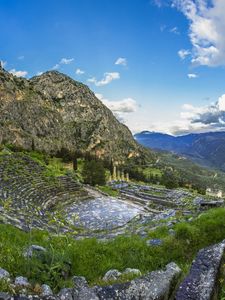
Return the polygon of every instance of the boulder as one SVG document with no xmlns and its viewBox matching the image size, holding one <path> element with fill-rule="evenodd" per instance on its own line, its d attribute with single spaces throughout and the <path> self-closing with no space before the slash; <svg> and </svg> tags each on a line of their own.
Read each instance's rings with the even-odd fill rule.
<svg viewBox="0 0 225 300">
<path fill-rule="evenodd" d="M 49 285 L 45 284 L 44 283 L 41 287 L 42 293 L 41 291 L 41 295 L 42 297 L 51 296 L 53 295 L 53 293 Z"/>
<path fill-rule="evenodd" d="M 115 284 L 110 286 L 100 287 L 95 287 L 96 295 L 102 300 L 109 300 L 113 299 L 122 300 L 166 300 L 173 299 L 173 293 L 174 289 L 178 282 L 179 278 L 181 274 L 181 270 L 175 263 L 171 263 L 167 265 L 165 270 L 160 270 L 149 273 L 142 277 L 135 279 L 130 282 L 119 284 Z"/>
<path fill-rule="evenodd" d="M 73 276 L 72 280 L 74 284 L 74 287 L 78 289 L 84 288 L 85 286 L 85 288 L 88 287 L 88 284 L 85 278 L 86 277 L 80 276 Z"/>
<path fill-rule="evenodd" d="M 111 281 L 116 280 L 120 277 L 122 273 L 115 269 L 113 269 L 108 271 L 107 271 L 103 278 L 104 281 Z"/>
<path fill-rule="evenodd" d="M 99 300 L 99 297 L 97 296 L 94 288 L 82 287 L 84 288 L 82 288 L 78 291 L 79 290 L 75 290 L 73 296 L 73 300 Z"/>
<path fill-rule="evenodd" d="M 122 273 L 127 275 L 129 275 L 127 274 L 141 276 L 142 275 L 140 270 L 138 269 L 130 268 L 126 268 L 124 272 Z"/>
<path fill-rule="evenodd" d="M 217 280 L 224 254 L 225 248 L 225 239 L 223 242 L 206 248 L 199 251 L 196 258 L 193 262 L 189 273 L 180 286 L 176 294 L 176 300 L 186 300 L 193 299 L 206 300 L 217 299 Z"/>
<path fill-rule="evenodd" d="M 0 280 L 9 280 L 10 276 L 9 272 L 4 269 L 0 268 Z"/>
<path fill-rule="evenodd" d="M 30 247 L 24 251 L 24 257 L 30 258 L 32 257 L 34 253 L 46 252 L 46 249 L 44 247 L 37 245 L 30 245 L 32 246 L 28 246 Z"/>
<path fill-rule="evenodd" d="M 26 287 L 30 286 L 30 285 L 27 278 L 22 276 L 19 276 L 15 278 L 15 285 L 19 287 Z"/>
<path fill-rule="evenodd" d="M 11 296 L 9 294 L 4 292 L 0 292 L 0 300 L 10 300 L 11 298 Z"/>
<path fill-rule="evenodd" d="M 62 288 L 58 294 L 58 298 L 61 300 L 73 300 L 74 298 L 73 293 L 73 289 L 69 288 L 63 288 L 63 290 Z"/>
</svg>

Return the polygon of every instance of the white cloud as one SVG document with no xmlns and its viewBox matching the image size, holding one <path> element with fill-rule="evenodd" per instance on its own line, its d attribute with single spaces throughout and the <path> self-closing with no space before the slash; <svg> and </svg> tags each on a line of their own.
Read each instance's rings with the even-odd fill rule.
<svg viewBox="0 0 225 300">
<path fill-rule="evenodd" d="M 102 101 L 103 104 L 109 108 L 120 122 L 126 123 L 126 117 L 128 114 L 136 112 L 138 108 L 138 104 L 137 103 L 134 99 L 129 97 L 118 101 L 112 101 L 107 99 L 101 94 L 95 93 L 97 94 L 95 94 L 98 99 Z"/>
<path fill-rule="evenodd" d="M 219 96 L 218 103 L 218 109 L 221 111 L 225 111 L 225 94 L 223 94 L 220 98 Z"/>
<path fill-rule="evenodd" d="M 121 65 L 126 66 L 127 64 L 127 59 L 125 58 L 120 57 L 115 61 L 115 65 Z"/>
<path fill-rule="evenodd" d="M 180 120 L 180 126 L 177 125 L 172 127 L 173 133 L 178 134 L 192 132 L 220 131 L 225 129 L 225 94 L 223 94 L 217 101 L 206 106 L 194 106 L 190 104 L 184 104 L 182 108 L 183 110 L 180 115 L 181 119 Z"/>
<path fill-rule="evenodd" d="M 106 72 L 101 80 L 98 81 L 95 77 L 89 78 L 87 81 L 91 83 L 93 83 L 97 86 L 103 86 L 108 84 L 114 80 L 119 79 L 120 79 L 120 74 L 117 72 Z"/>
<path fill-rule="evenodd" d="M 43 72 L 39 71 L 41 72 L 37 72 L 36 75 L 37 76 L 39 76 L 43 74 Z"/>
<path fill-rule="evenodd" d="M 62 58 L 59 63 L 60 64 L 67 64 L 65 65 L 72 63 L 74 60 L 74 58 Z"/>
<path fill-rule="evenodd" d="M 182 49 L 178 51 L 178 53 L 179 57 L 183 60 L 192 53 L 190 51 L 185 49 Z"/>
<path fill-rule="evenodd" d="M 103 102 L 108 108 L 114 112 L 119 112 L 128 113 L 135 112 L 137 109 L 137 104 L 135 100 L 131 98 L 125 98 L 125 99 L 118 101 L 111 101 L 104 99 Z"/>
<path fill-rule="evenodd" d="M 25 56 L 22 55 L 18 57 L 18 60 L 24 60 Z"/>
<path fill-rule="evenodd" d="M 78 68 L 77 70 L 76 68 L 76 73 L 77 75 L 81 75 L 85 73 L 86 72 L 82 70 Z"/>
<path fill-rule="evenodd" d="M 62 58 L 59 62 L 60 63 L 56 63 L 58 64 L 54 65 L 52 69 L 54 70 L 59 69 L 61 65 L 66 65 L 71 64 L 74 60 L 74 58 Z"/>
<path fill-rule="evenodd" d="M 7 64 L 7 61 L 0 60 L 0 61 L 2 68 L 5 68 Z"/>
<path fill-rule="evenodd" d="M 94 77 L 92 77 L 86 80 L 91 83 L 95 83 L 96 82 L 96 78 Z"/>
<path fill-rule="evenodd" d="M 13 74 L 15 76 L 20 77 L 24 77 L 29 73 L 26 71 L 16 71 L 15 69 L 11 69 L 9 72 Z"/>
<path fill-rule="evenodd" d="M 176 26 L 172 28 L 168 31 L 172 33 L 173 33 L 177 35 L 181 34 L 180 33 L 177 27 Z"/>
<path fill-rule="evenodd" d="M 198 75 L 194 73 L 190 73 L 186 75 L 189 77 L 188 78 L 192 79 L 197 78 L 198 78 Z"/>
<path fill-rule="evenodd" d="M 55 64 L 57 65 L 54 65 L 52 69 L 56 70 L 57 69 L 61 66 L 59 64 Z"/>
<path fill-rule="evenodd" d="M 180 115 L 174 118 L 174 121 L 168 120 L 164 122 L 160 121 L 155 122 L 155 121 L 150 122 L 149 120 L 148 113 L 143 112 L 138 117 L 138 112 L 134 113 L 132 118 L 130 118 L 129 123 L 126 122 L 129 126 L 133 132 L 139 132 L 145 130 L 160 132 L 165 132 L 170 134 L 179 135 L 191 133 L 196 133 L 214 131 L 225 131 L 225 94 L 223 94 L 218 100 L 208 105 L 200 106 L 195 106 L 191 104 L 187 103 L 182 106 L 181 109 Z"/>
<path fill-rule="evenodd" d="M 225 20 L 224 16 L 225 12 L 225 0 L 213 0 L 209 2 L 208 0 L 173 0 L 173 5 L 175 6 L 185 15 L 189 22 L 189 36 L 191 44 L 192 44 L 191 57 L 192 64 L 196 65 L 217 66 L 225 65 Z"/>
</svg>

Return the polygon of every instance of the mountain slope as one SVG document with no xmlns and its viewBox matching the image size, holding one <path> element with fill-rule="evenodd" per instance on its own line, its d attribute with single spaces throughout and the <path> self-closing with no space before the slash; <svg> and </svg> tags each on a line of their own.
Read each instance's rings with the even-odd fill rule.
<svg viewBox="0 0 225 300">
<path fill-rule="evenodd" d="M 169 151 L 184 155 L 193 160 L 204 165 L 218 168 L 225 171 L 225 132 L 212 132 L 197 134 L 190 134 L 182 136 L 177 136 L 177 137 L 159 133 L 154 133 L 145 131 L 135 135 L 135 139 L 141 144 L 147 147 Z"/>
<path fill-rule="evenodd" d="M 65 75 L 55 71 L 47 72 L 40 76 L 37 76 L 29 80 L 22 78 L 17 78 L 0 67 L 0 144 L 5 143 L 12 144 L 27 150 L 33 149 L 46 152 L 54 155 L 65 149 L 71 152 L 78 151 L 82 153 L 88 153 L 99 157 L 112 159 L 121 162 L 131 157 L 137 157 L 148 156 L 150 153 L 141 146 L 137 144 L 128 128 L 117 120 L 109 109 L 102 104 L 88 87 L 72 79 Z"/>
</svg>

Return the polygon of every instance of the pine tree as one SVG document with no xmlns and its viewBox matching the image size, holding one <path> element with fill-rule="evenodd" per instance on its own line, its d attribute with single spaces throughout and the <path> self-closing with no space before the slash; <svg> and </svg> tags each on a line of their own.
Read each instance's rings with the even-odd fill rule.
<svg viewBox="0 0 225 300">
<path fill-rule="evenodd" d="M 106 174 L 105 170 L 101 161 L 90 160 L 85 160 L 82 172 L 82 174 L 84 182 L 85 183 L 95 186 L 96 185 L 104 185 L 106 182 Z"/>
</svg>

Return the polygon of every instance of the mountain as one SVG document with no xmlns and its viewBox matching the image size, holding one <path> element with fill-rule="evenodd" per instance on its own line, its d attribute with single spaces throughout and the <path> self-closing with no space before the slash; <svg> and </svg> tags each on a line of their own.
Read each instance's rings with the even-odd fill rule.
<svg viewBox="0 0 225 300">
<path fill-rule="evenodd" d="M 183 155 L 203 165 L 211 167 L 215 167 L 225 171 L 225 132 L 212 132 L 196 134 L 190 134 L 182 136 L 173 136 L 166 134 L 144 131 L 135 135 L 135 139 L 141 144 L 149 148 L 170 151 Z"/>
<path fill-rule="evenodd" d="M 128 128 L 117 120 L 112 113 L 95 95 L 86 85 L 76 81 L 65 75 L 56 71 L 50 71 L 30 79 L 20 78 L 14 76 L 6 71 L 0 65 L 0 144 L 12 144 L 22 149 L 43 151 L 50 154 L 55 155 L 62 150 L 72 152 L 76 151 L 91 154 L 103 158 L 109 158 L 121 162 L 132 157 L 145 157 L 149 155 L 151 151 L 146 150 L 136 142 Z"/>
</svg>

